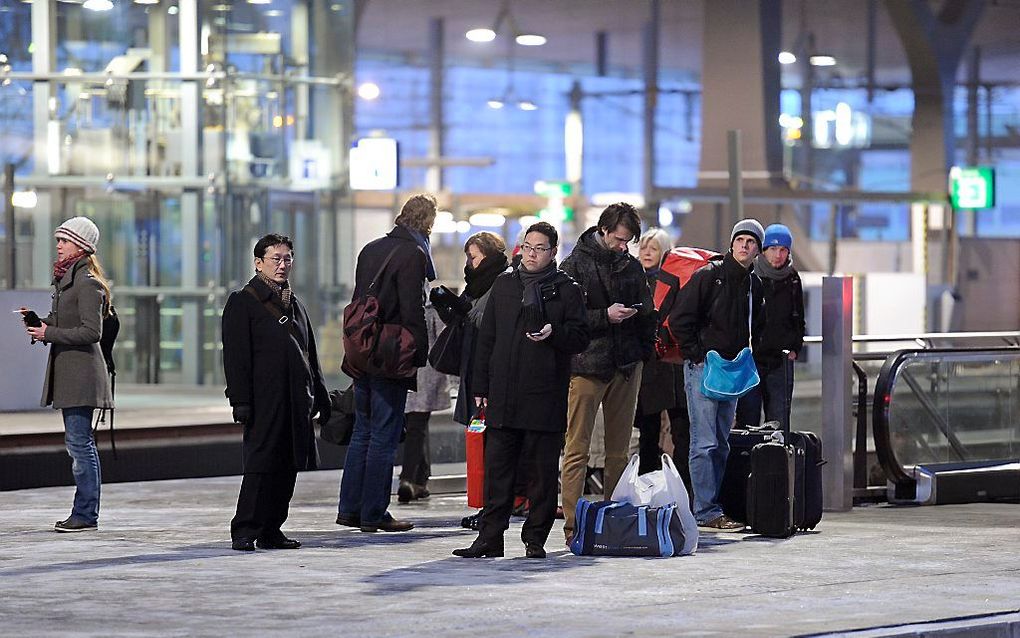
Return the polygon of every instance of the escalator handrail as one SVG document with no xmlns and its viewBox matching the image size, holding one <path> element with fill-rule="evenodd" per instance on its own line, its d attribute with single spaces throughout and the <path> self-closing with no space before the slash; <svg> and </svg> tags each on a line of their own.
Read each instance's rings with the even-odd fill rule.
<svg viewBox="0 0 1020 638">
<path fill-rule="evenodd" d="M 892 388 L 902 365 L 920 356 L 928 358 L 932 355 L 946 354 L 991 355 L 1008 353 L 1017 354 L 1017 347 L 1002 347 L 998 348 L 955 348 L 905 349 L 894 352 L 887 357 L 877 379 L 873 396 L 872 429 L 876 453 L 880 464 L 889 481 L 895 485 L 897 499 L 916 499 L 916 479 L 908 474 L 895 456 L 890 438 L 889 415 Z"/>
</svg>

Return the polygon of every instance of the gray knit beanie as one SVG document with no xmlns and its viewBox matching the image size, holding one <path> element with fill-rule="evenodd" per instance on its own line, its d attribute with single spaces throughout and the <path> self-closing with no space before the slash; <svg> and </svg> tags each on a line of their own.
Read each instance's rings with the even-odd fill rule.
<svg viewBox="0 0 1020 638">
<path fill-rule="evenodd" d="M 747 218 L 737 222 L 734 226 L 731 233 L 730 245 L 732 246 L 733 240 L 740 235 L 749 235 L 755 238 L 760 252 L 764 238 L 765 233 L 762 225 L 756 220 L 751 218 Z"/>
<path fill-rule="evenodd" d="M 54 234 L 55 238 L 67 240 L 77 245 L 90 254 L 95 254 L 100 234 L 99 230 L 95 223 L 83 216 L 78 216 L 64 221 L 56 230 Z"/>
</svg>

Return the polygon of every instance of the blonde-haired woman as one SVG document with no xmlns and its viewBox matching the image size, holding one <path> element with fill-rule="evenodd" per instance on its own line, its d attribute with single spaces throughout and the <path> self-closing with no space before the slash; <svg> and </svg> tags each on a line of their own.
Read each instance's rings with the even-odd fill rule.
<svg viewBox="0 0 1020 638">
<path fill-rule="evenodd" d="M 92 431 L 92 417 L 96 408 L 110 408 L 112 401 L 105 362 L 99 345 L 104 317 L 111 312 L 110 288 L 95 252 L 99 238 L 99 228 L 86 217 L 74 217 L 62 223 L 55 231 L 57 258 L 53 271 L 54 292 L 51 313 L 41 319 L 41 326 L 26 328 L 32 338 L 51 346 L 41 404 L 62 410 L 67 450 L 72 459 L 72 468 L 76 489 L 70 517 L 55 524 L 56 532 L 78 532 L 98 529 L 101 477 L 99 457 Z"/>
<path fill-rule="evenodd" d="M 643 370 L 634 425 L 640 432 L 639 452 L 640 456 L 640 474 L 661 468 L 661 451 L 659 446 L 662 411 L 667 411 L 674 448 L 673 459 L 689 492 L 691 488 L 688 459 L 690 442 L 690 423 L 684 386 L 683 367 L 654 359 L 645 363 Z M 672 246 L 671 238 L 665 230 L 652 227 L 639 238 L 639 260 L 645 271 L 648 283 L 653 295 L 660 269 Z"/>
</svg>

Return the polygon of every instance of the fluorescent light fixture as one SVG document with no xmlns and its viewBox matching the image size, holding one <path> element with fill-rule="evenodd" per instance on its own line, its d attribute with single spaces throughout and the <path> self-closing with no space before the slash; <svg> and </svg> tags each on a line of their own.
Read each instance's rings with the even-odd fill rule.
<svg viewBox="0 0 1020 638">
<path fill-rule="evenodd" d="M 667 207 L 661 206 L 658 210 L 658 222 L 660 227 L 667 227 L 672 225 L 674 220 L 674 216 L 671 210 Z"/>
<path fill-rule="evenodd" d="M 173 5 L 169 7 L 168 7 L 167 11 L 169 15 L 177 15 L 179 12 L 179 8 L 177 5 Z"/>
<path fill-rule="evenodd" d="M 491 99 L 487 101 L 487 106 L 492 109 L 496 110 L 504 108 L 504 101 L 497 99 Z"/>
<path fill-rule="evenodd" d="M 250 4 L 257 5 L 267 5 L 271 3 L 271 0 L 248 0 L 246 1 Z"/>
<path fill-rule="evenodd" d="M 461 234 L 466 234 L 471 232 L 472 229 L 470 221 L 462 220 L 456 223 L 457 228 L 457 232 Z"/>
<path fill-rule="evenodd" d="M 372 82 L 366 82 L 359 85 L 357 91 L 359 97 L 369 101 L 377 99 L 380 95 L 381 91 L 378 85 Z"/>
<path fill-rule="evenodd" d="M 435 222 L 454 222 L 454 218 L 453 214 L 449 211 L 438 211 L 436 215 Z"/>
<path fill-rule="evenodd" d="M 453 220 L 451 215 L 450 219 L 441 218 L 438 213 L 432 227 L 432 232 L 440 234 L 452 234 L 458 232 L 458 223 Z"/>
<path fill-rule="evenodd" d="M 279 17 L 283 15 L 283 11 L 276 9 L 271 9 L 264 12 L 264 16 L 272 18 Z"/>
<path fill-rule="evenodd" d="M 541 221 L 539 217 L 534 215 L 528 215 L 524 216 L 521 216 L 518 220 L 523 230 L 538 222 Z"/>
<path fill-rule="evenodd" d="M 534 111 L 538 109 L 538 107 L 535 103 L 528 100 L 523 100 L 518 103 L 518 109 L 525 111 Z"/>
<path fill-rule="evenodd" d="M 211 7 L 211 10 L 217 12 L 227 12 L 231 11 L 230 5 L 221 3 L 222 4 L 216 4 Z"/>
<path fill-rule="evenodd" d="M 133 0 L 135 4 L 146 5 L 153 5 L 158 4 L 159 0 Z"/>
<path fill-rule="evenodd" d="M 836 61 L 834 57 L 829 55 L 814 55 L 809 57 L 809 63 L 813 66 L 818 66 L 823 67 L 836 65 Z"/>
<path fill-rule="evenodd" d="M 795 63 L 797 59 L 796 55 L 789 51 L 781 51 L 778 55 L 778 60 L 780 64 L 787 65 Z"/>
<path fill-rule="evenodd" d="M 803 119 L 800 117 L 784 113 L 779 116 L 779 124 L 784 128 L 799 128 L 803 126 Z"/>
<path fill-rule="evenodd" d="M 469 30 L 465 33 L 465 37 L 472 42 L 489 42 L 495 39 L 496 34 L 492 29 L 484 28 L 477 28 Z"/>
<path fill-rule="evenodd" d="M 490 228 L 498 228 L 503 226 L 506 220 L 504 215 L 497 213 L 474 213 L 469 218 L 470 225 L 474 226 Z"/>
<path fill-rule="evenodd" d="M 37 204 L 37 193 L 33 190 L 29 190 L 25 191 L 13 191 L 11 198 L 11 203 L 14 207 L 21 208 L 35 208 Z"/>
<path fill-rule="evenodd" d="M 522 46 L 541 46 L 546 44 L 547 40 L 544 36 L 536 34 L 520 34 L 515 37 L 516 43 Z"/>
<path fill-rule="evenodd" d="M 85 0 L 82 6 L 86 9 L 99 12 L 111 10 L 113 8 L 113 4 L 111 0 Z"/>
</svg>

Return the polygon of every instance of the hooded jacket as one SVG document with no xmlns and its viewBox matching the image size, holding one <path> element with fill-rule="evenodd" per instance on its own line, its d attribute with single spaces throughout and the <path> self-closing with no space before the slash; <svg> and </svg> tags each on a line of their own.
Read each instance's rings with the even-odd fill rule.
<svg viewBox="0 0 1020 638">
<path fill-rule="evenodd" d="M 709 263 L 696 271 L 686 285 L 680 289 L 669 318 L 669 324 L 676 335 L 685 360 L 701 363 L 709 350 L 715 350 L 726 359 L 733 359 L 748 343 L 748 291 L 750 286 L 754 311 L 752 321 L 752 349 L 757 347 L 764 325 L 765 313 L 760 279 L 743 266 L 729 253 L 710 258 Z"/>
<path fill-rule="evenodd" d="M 632 255 L 609 250 L 599 238 L 596 227 L 591 227 L 581 235 L 573 251 L 561 264 L 561 269 L 576 280 L 586 293 L 586 313 L 592 339 L 587 349 L 573 358 L 572 371 L 573 375 L 590 376 L 608 382 L 618 370 L 627 374 L 641 361 L 647 360 L 654 356 L 654 342 L 656 327 L 656 313 L 643 268 Z M 637 314 L 619 324 L 609 323 L 606 309 L 614 303 L 630 306 L 640 303 L 642 307 Z"/>
</svg>

